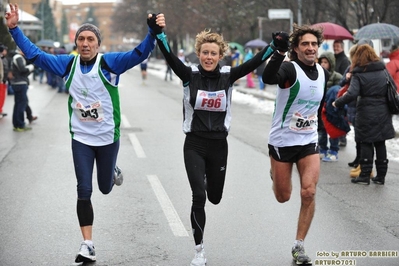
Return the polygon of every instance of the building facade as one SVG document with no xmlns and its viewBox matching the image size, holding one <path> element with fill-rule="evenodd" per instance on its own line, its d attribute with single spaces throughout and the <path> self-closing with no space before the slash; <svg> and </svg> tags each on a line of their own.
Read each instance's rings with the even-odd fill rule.
<svg viewBox="0 0 399 266">
<path fill-rule="evenodd" d="M 63 14 L 65 12 L 67 23 L 69 30 L 68 34 L 61 35 L 59 40 L 53 40 L 61 43 L 72 45 L 77 28 L 82 24 L 91 19 L 87 17 L 89 11 L 91 8 L 94 16 L 102 35 L 101 51 L 105 52 L 112 51 L 125 50 L 123 44 L 125 39 L 123 35 L 119 33 L 115 33 L 112 29 L 112 23 L 111 18 L 116 7 L 117 1 L 113 1 L 111 0 L 102 2 L 90 3 L 80 2 L 77 4 L 72 4 L 76 1 L 65 1 L 71 4 L 63 4 L 63 1 L 57 0 L 50 0 L 49 3 L 52 10 L 55 24 L 58 32 L 61 33 L 61 29 Z M 27 13 L 32 14 L 30 15 L 40 14 L 40 4 L 42 0 L 20 0 L 18 3 L 20 9 Z M 1 1 L 5 2 L 8 0 L 0 0 Z M 41 19 L 40 15 L 36 16 Z M 20 20 L 24 19 L 22 16 Z"/>
</svg>

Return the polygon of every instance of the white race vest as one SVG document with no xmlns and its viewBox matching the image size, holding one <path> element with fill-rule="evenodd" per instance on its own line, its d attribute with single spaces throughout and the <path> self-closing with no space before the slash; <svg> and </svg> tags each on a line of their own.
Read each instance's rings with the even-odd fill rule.
<svg viewBox="0 0 399 266">
<path fill-rule="evenodd" d="M 296 71 L 297 79 L 293 85 L 289 88 L 278 88 L 276 98 L 271 131 L 269 135 L 269 144 L 278 147 L 283 147 L 299 145 L 305 145 L 318 142 L 318 135 L 317 131 L 318 121 L 318 110 L 324 93 L 325 81 L 324 69 L 318 64 L 315 64 L 319 75 L 316 81 L 309 79 L 297 63 L 292 62 Z"/>
<path fill-rule="evenodd" d="M 81 72 L 80 56 L 76 56 L 73 63 L 70 74 L 66 82 L 67 87 L 70 95 L 69 103 L 70 125 L 70 129 L 73 139 L 88 145 L 95 146 L 101 146 L 110 144 L 119 139 L 120 134 L 119 130 L 120 122 L 120 107 L 119 96 L 117 86 L 110 84 L 104 76 L 100 68 L 100 61 L 103 54 L 98 54 L 96 61 L 90 72 L 85 74 Z"/>
</svg>

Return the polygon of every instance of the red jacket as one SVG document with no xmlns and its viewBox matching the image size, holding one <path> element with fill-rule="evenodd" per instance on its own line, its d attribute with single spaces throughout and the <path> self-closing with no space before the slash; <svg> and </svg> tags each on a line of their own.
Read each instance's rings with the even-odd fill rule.
<svg viewBox="0 0 399 266">
<path fill-rule="evenodd" d="M 398 91 L 399 93 L 399 49 L 396 50 L 390 53 L 389 58 L 390 60 L 391 61 L 386 64 L 386 68 L 394 80 Z"/>
</svg>

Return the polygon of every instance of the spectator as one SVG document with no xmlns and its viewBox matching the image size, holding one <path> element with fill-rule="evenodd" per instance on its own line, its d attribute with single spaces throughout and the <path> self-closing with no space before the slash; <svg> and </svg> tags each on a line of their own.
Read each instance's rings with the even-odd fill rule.
<svg viewBox="0 0 399 266">
<path fill-rule="evenodd" d="M 259 88 L 261 91 L 265 90 L 265 85 L 262 78 L 262 75 L 266 65 L 266 61 L 260 65 L 260 66 L 256 68 L 255 73 L 256 76 L 258 80 L 259 84 Z M 258 47 L 255 54 L 259 52 L 260 50 Z"/>
<path fill-rule="evenodd" d="M 27 92 L 29 84 L 29 76 L 34 70 L 34 65 L 30 64 L 28 65 L 25 58 L 24 54 L 18 50 L 12 59 L 11 68 L 13 78 L 11 80 L 11 84 L 14 91 L 14 98 L 13 121 L 14 131 L 18 132 L 22 132 L 27 131 L 33 129 L 25 125 L 24 118 L 24 114 L 28 107 L 28 101 Z"/>
<path fill-rule="evenodd" d="M 253 81 L 253 72 L 251 72 L 246 75 L 246 88 L 255 88 L 255 85 Z M 253 58 L 253 54 L 252 49 L 248 48 L 246 48 L 246 53 L 244 57 L 244 63 L 248 61 Z"/>
<path fill-rule="evenodd" d="M 55 82 L 56 86 L 58 89 L 58 93 L 67 93 L 67 89 L 66 88 L 64 79 L 62 77 L 55 75 Z M 58 55 L 63 54 L 67 54 L 66 50 L 64 46 L 61 47 L 55 50 L 55 54 Z M 43 71 L 42 69 L 38 67 L 41 71 Z"/>
<path fill-rule="evenodd" d="M 345 71 L 350 64 L 350 60 L 349 59 L 346 55 L 344 51 L 344 44 L 343 40 L 335 40 L 333 43 L 333 48 L 336 61 L 335 70 L 337 72 L 343 75 Z M 340 138 L 339 142 L 339 146 L 346 146 L 347 142 L 346 135 Z"/>
<path fill-rule="evenodd" d="M 7 46 L 0 44 L 0 69 L 1 67 L 0 74 L 0 118 L 7 116 L 7 115 L 8 114 L 3 112 L 3 108 L 8 90 L 7 91 L 8 84 L 7 86 L 8 80 L 7 76 L 8 78 L 9 66 L 7 56 Z"/>
<path fill-rule="evenodd" d="M 185 64 L 186 64 L 185 56 L 183 48 L 182 50 L 181 48 L 178 52 L 178 56 L 179 60 Z"/>
<path fill-rule="evenodd" d="M 238 48 L 237 47 L 233 47 L 233 51 L 231 59 L 232 59 L 232 67 L 236 67 L 240 65 L 241 63 L 241 58 L 242 56 Z M 236 80 L 233 85 L 238 87 L 240 80 Z"/>
<path fill-rule="evenodd" d="M 71 52 L 69 53 L 72 55 L 77 56 L 78 54 L 77 47 L 78 46 L 74 45 Z"/>
<path fill-rule="evenodd" d="M 4 68 L 3 63 L 1 57 L 0 58 L 0 119 L 7 115 L 5 114 L 4 116 L 3 111 L 3 107 L 5 99 L 6 91 L 6 85 L 3 81 L 4 73 Z"/>
<path fill-rule="evenodd" d="M 392 116 L 388 110 L 386 98 L 387 91 L 386 80 L 388 76 L 394 85 L 392 78 L 388 74 L 383 63 L 370 45 L 358 45 L 352 59 L 351 68 L 352 75 L 349 88 L 345 94 L 337 99 L 333 104 L 334 107 L 341 107 L 357 98 L 356 112 L 355 135 L 355 141 L 359 142 L 361 146 L 359 163 L 361 171 L 359 176 L 351 181 L 357 184 L 370 184 L 370 177 L 373 165 L 373 151 L 375 148 L 376 158 L 375 163 L 377 171 L 377 175 L 372 179 L 374 183 L 380 184 L 384 184 L 388 166 L 388 162 L 385 141 L 394 137 L 395 133 L 392 122 Z"/>
<path fill-rule="evenodd" d="M 165 81 L 167 81 L 169 75 L 170 82 L 171 80 L 172 82 L 172 77 L 173 73 L 172 75 L 172 70 L 170 66 L 166 60 L 165 62 L 166 66 Z"/>
<path fill-rule="evenodd" d="M 142 80 L 142 84 L 145 85 L 145 82 L 147 78 L 147 70 L 149 58 L 148 58 L 144 60 L 140 63 L 141 74 Z"/>
<path fill-rule="evenodd" d="M 359 142 L 355 141 L 356 155 L 355 159 L 351 162 L 347 165 L 354 168 L 350 170 L 350 177 L 355 178 L 359 176 L 361 171 L 359 163 L 361 146 Z M 356 111 L 357 99 L 347 104 L 346 105 L 347 115 L 347 119 L 350 124 L 355 128 L 356 120 Z M 340 91 L 338 96 L 342 96 L 346 92 L 348 88 L 350 83 L 350 79 L 352 74 L 350 70 L 350 66 L 348 66 L 347 70 L 346 70 L 342 79 L 340 82 L 340 86 L 343 87 Z M 373 48 L 373 42 L 368 39 L 360 39 L 356 45 L 352 46 L 349 52 L 350 59 L 352 60 L 354 54 L 358 46 L 365 44 L 369 45 Z M 371 172 L 370 176 L 373 177 L 373 172 Z"/>
<path fill-rule="evenodd" d="M 344 42 L 341 40 L 335 40 L 333 43 L 333 48 L 335 57 L 336 65 L 335 63 L 335 68 L 334 70 L 342 75 L 343 75 L 345 71 L 350 64 L 350 60 L 349 59 L 346 55 L 344 51 Z"/>
<path fill-rule="evenodd" d="M 399 38 L 394 39 L 394 43 L 391 48 L 389 56 L 390 61 L 386 64 L 386 68 L 392 77 L 395 82 L 396 87 L 399 89 Z"/>
<path fill-rule="evenodd" d="M 222 60 L 221 60 L 219 64 L 221 65 L 219 66 L 230 66 L 231 68 L 232 64 L 232 52 L 230 48 L 229 48 L 226 53 L 226 54 Z"/>
<path fill-rule="evenodd" d="M 350 130 L 349 126 L 341 114 L 341 111 L 330 109 L 328 105 L 323 109 L 322 116 L 322 121 L 319 125 L 318 129 L 320 153 L 321 161 L 330 162 L 334 162 L 338 160 L 339 142 L 339 136 L 345 135 Z M 329 72 L 330 76 L 327 84 L 326 103 L 334 101 L 338 91 L 340 88 L 339 83 L 342 78 L 341 74 L 335 71 L 335 58 L 333 53 L 329 52 L 324 52 L 319 57 L 318 61 L 321 66 Z M 346 127 L 344 131 L 338 129 L 342 125 Z M 330 146 L 328 149 L 327 143 L 328 135 L 329 137 Z"/>
</svg>

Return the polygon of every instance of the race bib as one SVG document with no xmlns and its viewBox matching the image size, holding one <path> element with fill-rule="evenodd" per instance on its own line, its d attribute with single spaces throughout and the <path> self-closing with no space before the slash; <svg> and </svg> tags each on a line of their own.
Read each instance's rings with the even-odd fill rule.
<svg viewBox="0 0 399 266">
<path fill-rule="evenodd" d="M 200 90 L 198 90 L 195 104 L 194 109 L 199 110 L 203 110 L 217 112 L 224 112 L 226 109 L 226 92 L 223 90 L 212 92 Z"/>
<path fill-rule="evenodd" d="M 82 122 L 100 122 L 104 120 L 104 111 L 103 109 L 100 101 L 98 101 L 86 106 L 83 106 L 80 102 L 76 103 L 74 110 L 74 112 L 76 116 Z"/>
<path fill-rule="evenodd" d="M 318 119 L 316 114 L 311 115 L 307 117 L 302 116 L 299 112 L 297 112 L 293 114 L 293 115 L 290 122 L 289 128 L 294 131 L 299 131 L 305 133 L 312 133 L 316 131 L 317 131 L 318 123 Z"/>
</svg>

